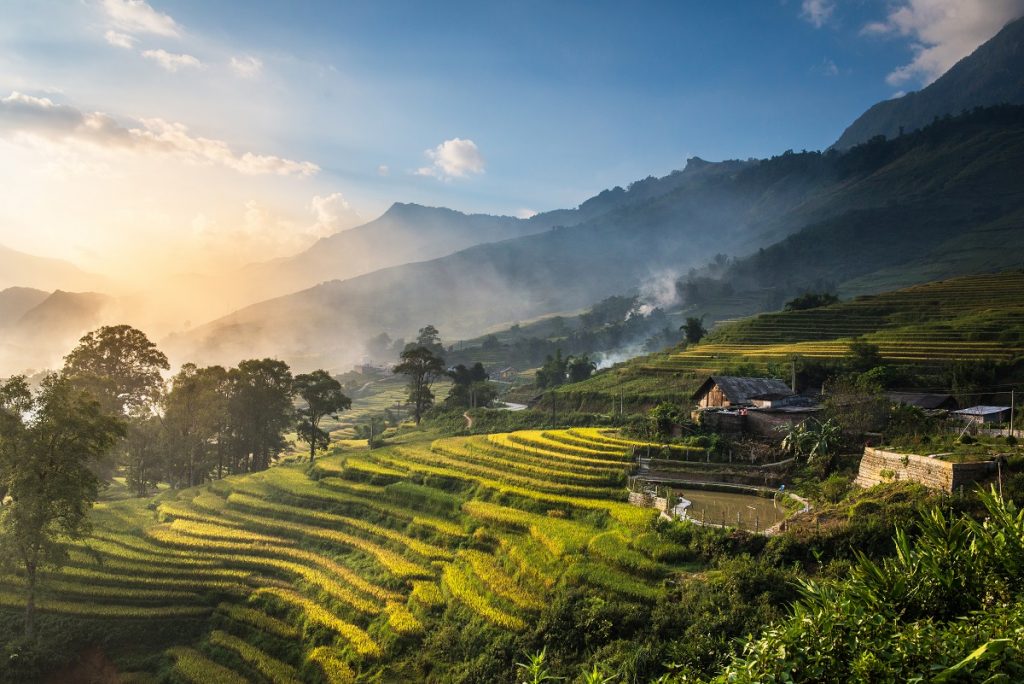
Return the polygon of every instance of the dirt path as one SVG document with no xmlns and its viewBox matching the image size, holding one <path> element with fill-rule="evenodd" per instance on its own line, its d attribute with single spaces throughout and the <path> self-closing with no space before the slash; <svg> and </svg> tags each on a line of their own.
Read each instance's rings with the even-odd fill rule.
<svg viewBox="0 0 1024 684">
<path fill-rule="evenodd" d="M 467 410 L 463 415 L 466 421 L 466 430 L 472 429 L 473 422 L 473 418 L 469 415 Z"/>
</svg>

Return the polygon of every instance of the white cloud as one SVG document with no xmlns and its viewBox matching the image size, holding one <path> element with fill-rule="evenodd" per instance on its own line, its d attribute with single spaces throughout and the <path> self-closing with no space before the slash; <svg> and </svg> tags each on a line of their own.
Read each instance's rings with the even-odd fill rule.
<svg viewBox="0 0 1024 684">
<path fill-rule="evenodd" d="M 138 127 L 125 127 L 108 114 L 99 112 L 87 113 L 67 105 L 58 104 L 49 99 L 13 92 L 10 96 L 0 99 L 0 132 L 6 130 L 38 136 L 50 141 L 79 142 L 101 147 L 172 155 L 194 164 L 217 164 L 247 175 L 267 174 L 309 176 L 317 173 L 321 169 L 314 163 L 303 161 L 296 161 L 271 155 L 261 155 L 248 152 L 238 155 L 225 141 L 193 136 L 184 124 L 171 122 L 156 118 L 142 120 Z"/>
<path fill-rule="evenodd" d="M 262 73 L 263 61 L 256 57 L 247 55 L 245 56 L 232 56 L 230 60 L 230 64 L 235 73 L 241 77 L 250 79 L 258 77 Z"/>
<path fill-rule="evenodd" d="M 475 142 L 468 139 L 453 138 L 445 141 L 436 147 L 425 151 L 425 155 L 432 161 L 432 166 L 417 168 L 416 175 L 431 176 L 445 180 L 467 176 L 469 174 L 479 174 L 484 172 L 485 166 L 484 160 Z"/>
<path fill-rule="evenodd" d="M 810 23 L 816 28 L 820 28 L 828 22 L 835 10 L 835 3 L 831 0 L 803 0 L 801 7 L 801 17 Z"/>
<path fill-rule="evenodd" d="M 130 35 L 112 30 L 108 30 L 104 35 L 105 40 L 112 46 L 128 49 L 132 48 L 137 39 Z"/>
<path fill-rule="evenodd" d="M 162 49 L 146 50 L 141 53 L 144 58 L 152 60 L 158 63 L 161 67 L 170 72 L 176 72 L 181 68 L 202 68 L 202 63 L 195 57 L 191 55 L 170 53 Z"/>
<path fill-rule="evenodd" d="M 820 64 L 813 69 L 816 73 L 829 77 L 839 75 L 839 68 L 832 59 L 824 58 Z"/>
<path fill-rule="evenodd" d="M 311 201 L 310 208 L 316 222 L 306 231 L 317 237 L 324 237 L 355 226 L 361 223 L 361 218 L 341 193 L 335 192 L 325 196 L 315 195 Z"/>
<path fill-rule="evenodd" d="M 884 21 L 868 23 L 861 31 L 866 35 L 910 37 L 914 56 L 911 62 L 895 69 L 885 78 L 890 85 L 897 86 L 909 83 L 929 84 L 943 74 L 957 62 L 993 36 L 1009 21 L 1024 15 L 1024 0 L 904 0 L 900 5 L 892 9 Z"/>
<path fill-rule="evenodd" d="M 388 176 L 390 172 L 389 166 L 382 164 L 378 166 L 377 172 L 379 176 Z"/>
<path fill-rule="evenodd" d="M 532 209 L 526 208 L 521 208 L 515 211 L 515 215 L 517 218 L 524 219 L 528 219 L 537 214 L 538 212 Z"/>
<path fill-rule="evenodd" d="M 176 37 L 180 35 L 180 27 L 173 18 L 166 14 L 156 11 L 144 0 L 103 0 L 103 7 L 112 24 L 123 32 L 131 34 L 140 33 L 158 35 L 168 37 Z"/>
</svg>

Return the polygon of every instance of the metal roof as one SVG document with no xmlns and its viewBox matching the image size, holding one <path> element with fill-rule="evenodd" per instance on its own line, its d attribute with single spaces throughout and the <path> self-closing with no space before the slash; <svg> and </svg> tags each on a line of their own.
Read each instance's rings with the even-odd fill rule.
<svg viewBox="0 0 1024 684">
<path fill-rule="evenodd" d="M 718 386 L 726 396 L 730 403 L 740 404 L 749 402 L 753 397 L 772 394 L 787 396 L 792 396 L 794 393 L 784 381 L 776 378 L 769 378 L 722 376 L 715 375 L 709 377 L 693 395 L 691 400 L 696 400 L 709 390 L 711 386 Z"/>
<path fill-rule="evenodd" d="M 1010 411 L 1010 406 L 994 406 L 980 405 L 960 410 L 953 411 L 953 413 L 965 415 L 976 415 L 974 416 L 987 415 Z"/>
</svg>

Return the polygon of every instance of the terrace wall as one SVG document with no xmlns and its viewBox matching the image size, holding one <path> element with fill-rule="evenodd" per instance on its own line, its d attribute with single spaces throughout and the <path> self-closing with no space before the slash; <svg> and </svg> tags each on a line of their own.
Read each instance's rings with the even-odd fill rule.
<svg viewBox="0 0 1024 684">
<path fill-rule="evenodd" d="M 955 491 L 962 485 L 967 485 L 987 478 L 996 472 L 996 465 L 994 461 L 988 461 L 969 463 L 952 463 L 915 454 L 903 454 L 866 447 L 860 463 L 858 474 L 855 483 L 863 487 L 868 487 L 885 482 L 906 481 L 917 482 L 927 487 L 951 493 Z"/>
</svg>

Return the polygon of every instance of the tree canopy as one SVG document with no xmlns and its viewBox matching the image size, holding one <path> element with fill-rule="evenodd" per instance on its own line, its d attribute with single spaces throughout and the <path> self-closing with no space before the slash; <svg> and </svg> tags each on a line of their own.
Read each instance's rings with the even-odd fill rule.
<svg viewBox="0 0 1024 684">
<path fill-rule="evenodd" d="M 122 420 L 103 410 L 96 398 L 59 375 L 48 375 L 36 396 L 30 393 L 23 377 L 15 377 L 0 386 L 0 488 L 5 493 L 0 509 L 0 563 L 15 564 L 24 572 L 26 583 L 26 636 L 31 637 L 34 629 L 36 589 L 39 571 L 46 567 L 59 567 L 67 557 L 63 541 L 79 537 L 88 530 L 87 512 L 97 497 L 100 483 L 90 465 L 110 450 L 126 432 Z"/>
<path fill-rule="evenodd" d="M 63 372 L 75 385 L 92 393 L 106 411 L 120 415 L 131 416 L 146 414 L 153 406 L 159 395 L 162 384 L 161 372 L 169 369 L 168 359 L 142 331 L 127 325 L 102 326 L 84 335 L 76 347 L 66 356 Z"/>
<path fill-rule="evenodd" d="M 431 388 L 433 382 L 445 372 L 444 360 L 428 348 L 424 346 L 413 346 L 408 348 L 401 353 L 401 362 L 393 368 L 394 373 L 408 376 L 409 403 L 413 406 L 414 419 L 417 424 L 421 421 L 423 413 L 432 406 L 434 397 Z"/>
<path fill-rule="evenodd" d="M 340 383 L 324 370 L 320 369 L 307 374 L 297 375 L 294 380 L 294 389 L 297 395 L 306 402 L 306 406 L 298 409 L 297 414 L 298 419 L 296 428 L 298 437 L 310 445 L 310 462 L 314 462 L 316 449 L 325 449 L 330 442 L 329 434 L 318 426 L 325 416 L 337 417 L 338 412 L 351 407 L 351 399 L 343 393 Z"/>
</svg>

